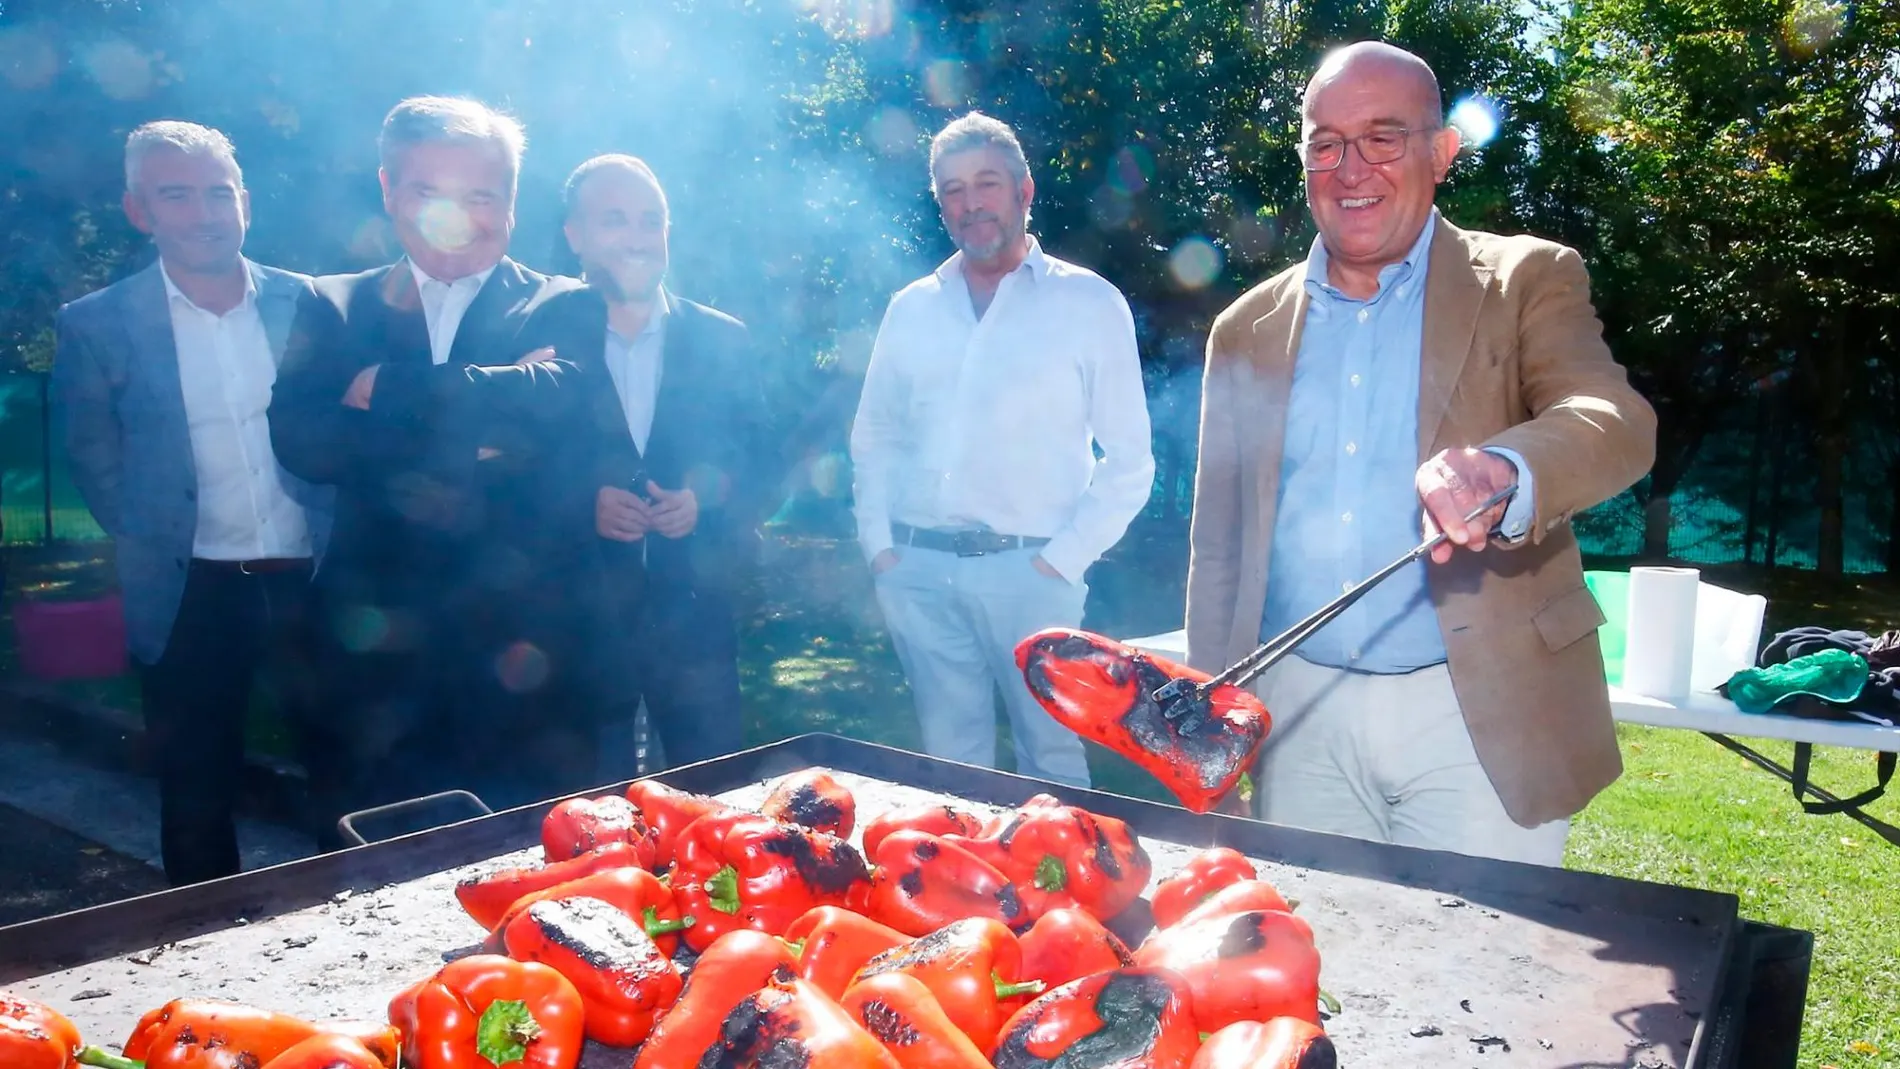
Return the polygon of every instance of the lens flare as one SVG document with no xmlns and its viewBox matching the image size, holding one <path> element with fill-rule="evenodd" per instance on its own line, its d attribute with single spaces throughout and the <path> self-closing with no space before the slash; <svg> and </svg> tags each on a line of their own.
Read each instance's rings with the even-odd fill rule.
<svg viewBox="0 0 1900 1069">
<path fill-rule="evenodd" d="M 423 205 L 416 215 L 416 226 L 423 239 L 436 249 L 444 251 L 455 251 L 466 247 L 475 238 L 475 227 L 468 213 L 454 202 L 439 198 L 432 198 Z"/>
<path fill-rule="evenodd" d="M 1219 274 L 1223 264 L 1222 252 L 1205 237 L 1195 235 L 1179 242 L 1169 255 L 1169 269 L 1176 282 L 1184 288 L 1192 290 L 1203 288 L 1213 282 Z"/>
<path fill-rule="evenodd" d="M 1133 206 L 1128 195 L 1117 189 L 1112 181 L 1099 188 L 1091 199 L 1090 216 L 1096 227 L 1105 230 L 1119 229 L 1128 225 L 1133 219 Z"/>
<path fill-rule="evenodd" d="M 549 661 L 545 653 L 533 644 L 525 641 L 517 641 L 504 650 L 495 662 L 496 675 L 503 688 L 510 693 L 521 694 L 536 690 L 545 684 L 549 674 Z"/>
<path fill-rule="evenodd" d="M 867 124 L 866 135 L 871 145 L 883 155 L 896 157 L 916 152 L 920 135 L 918 125 L 907 112 L 897 107 L 886 107 L 877 112 Z"/>
<path fill-rule="evenodd" d="M 969 86 L 967 72 L 959 61 L 952 59 L 940 59 L 930 63 L 924 71 L 924 85 L 926 97 L 933 106 L 946 108 L 958 106 L 967 99 Z"/>
<path fill-rule="evenodd" d="M 121 39 L 108 39 L 91 46 L 80 58 L 80 64 L 104 94 L 115 100 L 128 101 L 142 99 L 152 92 L 158 80 L 152 57 L 132 43 Z"/>
<path fill-rule="evenodd" d="M 56 79 L 61 65 L 59 53 L 44 31 L 36 26 L 0 27 L 0 75 L 14 90 L 25 91 L 45 88 Z"/>
<path fill-rule="evenodd" d="M 1118 191 L 1130 195 L 1141 193 L 1152 179 L 1155 169 L 1153 156 L 1144 146 L 1126 146 L 1117 152 L 1110 170 L 1109 184 Z"/>
<path fill-rule="evenodd" d="M 1493 102 L 1483 97 L 1469 97 L 1457 103 L 1450 112 L 1450 125 L 1458 130 L 1464 143 L 1472 148 L 1481 148 L 1495 138 L 1500 125 L 1498 109 Z"/>
<path fill-rule="evenodd" d="M 353 605 L 345 608 L 337 614 L 333 626 L 336 637 L 344 648 L 353 652 L 366 652 L 383 647 L 391 636 L 391 622 L 387 615 L 377 607 L 368 605 Z"/>
<path fill-rule="evenodd" d="M 1617 120 L 1618 110 L 1616 92 L 1607 79 L 1593 78 L 1578 83 L 1569 93 L 1567 104 L 1572 121 L 1580 131 L 1593 134 L 1602 134 Z"/>
<path fill-rule="evenodd" d="M 825 498 L 842 499 L 850 490 L 851 474 L 848 459 L 839 451 L 830 451 L 814 459 L 810 467 L 809 478 L 814 491 Z"/>
<path fill-rule="evenodd" d="M 1785 17 L 1781 28 L 1783 37 L 1789 49 L 1796 54 L 1805 57 L 1814 55 L 1829 45 L 1843 30 L 1851 18 L 1851 12 L 1846 5 L 1824 0 L 1796 0 Z"/>
</svg>

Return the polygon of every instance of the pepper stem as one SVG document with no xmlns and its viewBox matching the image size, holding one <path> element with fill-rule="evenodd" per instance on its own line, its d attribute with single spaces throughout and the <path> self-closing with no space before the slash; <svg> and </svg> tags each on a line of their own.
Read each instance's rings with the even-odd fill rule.
<svg viewBox="0 0 1900 1069">
<path fill-rule="evenodd" d="M 1027 994 L 1032 995 L 1040 994 L 1046 987 L 1045 981 L 1039 979 L 1013 984 L 1004 983 L 994 972 L 992 976 L 996 997 L 1000 1000 L 1004 1000 Z"/>
<path fill-rule="evenodd" d="M 795 957 L 801 956 L 807 940 L 791 940 L 780 937 L 780 941 L 786 945 Z"/>
<path fill-rule="evenodd" d="M 478 1020 L 476 1030 L 476 1050 L 481 1057 L 498 1067 L 524 1061 L 528 1045 L 543 1031 L 524 1000 L 497 1000 L 487 1007 Z"/>
<path fill-rule="evenodd" d="M 1239 796 L 1242 801 L 1250 803 L 1253 799 L 1255 791 L 1255 785 L 1250 774 L 1243 771 L 1239 777 L 1238 784 Z"/>
<path fill-rule="evenodd" d="M 1046 892 L 1063 891 L 1067 881 L 1067 869 L 1062 859 L 1053 854 L 1046 854 L 1037 865 L 1034 877 L 1034 886 L 1039 890 Z"/>
<path fill-rule="evenodd" d="M 80 1051 L 76 1058 L 79 1063 L 104 1069 L 144 1069 L 143 1062 L 112 1054 L 95 1046 L 87 1046 Z"/>
<path fill-rule="evenodd" d="M 737 869 L 732 865 L 726 865 L 704 882 L 704 889 L 709 897 L 709 906 L 726 914 L 736 914 L 740 907 Z"/>
<path fill-rule="evenodd" d="M 656 907 L 650 906 L 645 909 L 642 919 L 644 929 L 650 937 L 683 930 L 696 924 L 696 918 L 690 915 L 684 916 L 678 920 L 661 920 L 658 916 Z"/>
<path fill-rule="evenodd" d="M 1342 1012 L 1344 1006 L 1331 994 L 1321 987 L 1318 993 L 1320 1003 L 1328 1014 L 1336 1016 Z"/>
</svg>

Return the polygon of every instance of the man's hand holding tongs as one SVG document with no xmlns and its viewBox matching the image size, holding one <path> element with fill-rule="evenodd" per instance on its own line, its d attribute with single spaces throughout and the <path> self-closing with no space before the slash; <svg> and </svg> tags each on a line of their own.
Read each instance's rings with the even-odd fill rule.
<svg viewBox="0 0 1900 1069">
<path fill-rule="evenodd" d="M 1475 448 L 1442 451 L 1419 466 L 1415 483 L 1424 509 L 1424 535 L 1428 540 L 1442 531 L 1449 540 L 1430 551 L 1431 561 L 1442 564 L 1450 560 L 1457 546 L 1476 551 L 1483 550 L 1490 534 L 1502 521 L 1510 500 L 1497 505 L 1469 524 L 1464 518 L 1490 497 L 1516 484 L 1516 468 L 1509 459 Z"/>
</svg>

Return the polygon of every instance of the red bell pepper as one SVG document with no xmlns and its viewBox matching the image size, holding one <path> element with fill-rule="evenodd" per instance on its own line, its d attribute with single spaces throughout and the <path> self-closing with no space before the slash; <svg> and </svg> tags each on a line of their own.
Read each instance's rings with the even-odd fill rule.
<svg viewBox="0 0 1900 1069">
<path fill-rule="evenodd" d="M 694 821 L 705 815 L 744 812 L 740 809 L 711 797 L 680 790 L 654 780 L 640 780 L 627 787 L 626 796 L 639 810 L 643 820 L 655 835 L 655 868 L 662 871 L 674 863 L 676 842 L 681 832 Z"/>
<path fill-rule="evenodd" d="M 585 855 L 609 842 L 625 842 L 634 847 L 642 867 L 652 868 L 655 858 L 658 837 L 648 828 L 635 804 L 620 795 L 607 795 L 595 799 L 573 798 L 557 804 L 543 820 L 542 837 L 547 862 L 554 863 Z"/>
<path fill-rule="evenodd" d="M 951 1021 L 931 991 L 914 977 L 901 973 L 887 973 L 854 983 L 841 1002 L 847 1013 L 891 1053 L 902 1069 L 990 1069 L 990 1062 L 981 1049 Z"/>
<path fill-rule="evenodd" d="M 605 901 L 636 921 L 666 956 L 671 957 L 678 947 L 678 933 L 696 923 L 692 917 L 682 917 L 671 889 L 651 872 L 637 868 L 619 868 L 599 872 L 524 896 L 511 906 L 497 923 L 485 949 L 499 953 L 502 933 L 513 919 L 537 902 L 588 897 Z"/>
<path fill-rule="evenodd" d="M 800 975 L 834 998 L 841 997 L 859 969 L 874 956 L 909 941 L 910 937 L 847 908 L 826 905 L 814 908 L 795 920 L 783 934 L 783 938 L 797 951 Z"/>
<path fill-rule="evenodd" d="M 263 1065 L 262 1069 L 386 1069 L 385 1063 L 357 1039 L 332 1033 L 327 1033 L 303 1041 Z"/>
<path fill-rule="evenodd" d="M 1257 874 L 1252 861 L 1230 847 L 1213 847 L 1196 854 L 1173 873 L 1158 882 L 1151 903 L 1155 924 L 1160 927 L 1168 927 L 1180 920 L 1186 913 L 1215 892 L 1232 883 L 1255 879 Z"/>
<path fill-rule="evenodd" d="M 1289 912 L 1265 910 L 1244 912 L 1155 930 L 1134 953 L 1138 967 L 1168 969 L 1180 975 L 1193 991 L 1193 1013 L 1200 1031 L 1212 1033 L 1240 1020 L 1264 1021 L 1285 1015 L 1318 1025 L 1320 959 L 1309 924 Z"/>
<path fill-rule="evenodd" d="M 874 858 L 875 865 L 864 912 L 873 919 L 910 936 L 925 936 L 959 919 L 988 918 L 1013 927 L 1030 924 L 1015 884 L 969 849 L 946 838 L 915 831 L 896 831 L 883 839 Z"/>
<path fill-rule="evenodd" d="M 724 1021 L 717 1042 L 702 1053 L 696 1062 L 698 1069 L 775 1069 L 780 1066 L 801 1069 L 901 1069 L 890 1053 L 831 998 L 804 979 L 774 977 L 765 987 L 743 998 Z"/>
<path fill-rule="evenodd" d="M 469 916 L 484 928 L 492 931 L 512 905 L 524 896 L 601 871 L 641 865 L 640 853 L 632 843 L 617 842 L 607 844 L 581 857 L 542 866 L 501 870 L 471 877 L 460 882 L 455 889 L 455 896 Z"/>
<path fill-rule="evenodd" d="M 887 811 L 865 825 L 862 834 L 862 848 L 866 857 L 873 857 L 883 839 L 893 832 L 903 830 L 920 831 L 941 836 L 954 835 L 968 838 L 977 836 L 984 823 L 974 815 L 952 805 L 926 804 Z"/>
<path fill-rule="evenodd" d="M 1199 1045 L 1187 983 L 1166 969 L 1130 968 L 1094 974 L 1051 990 L 1020 1009 L 1002 1028 L 992 1056 L 995 1069 L 1068 1069 L 1072 1067 L 1139 1067 L 1143 1069 L 1188 1069 Z"/>
<path fill-rule="evenodd" d="M 123 1058 L 152 1069 L 222 1069 L 242 1063 L 262 1065 L 308 1039 L 327 1033 L 358 1040 L 388 1066 L 397 1065 L 400 1039 L 396 1030 L 385 1023 L 353 1021 L 311 1022 L 298 1017 L 224 1000 L 182 997 L 145 1013 L 123 1046 Z M 96 1048 L 88 1048 L 79 1059 L 88 1065 L 111 1066 L 118 1064 Z"/>
<path fill-rule="evenodd" d="M 1070 908 L 1054 910 L 1041 916 L 1028 931 L 1019 937 L 1022 956 L 1022 977 L 1027 980 L 1041 980 L 1049 989 L 1094 973 L 1129 967 L 1135 963 L 1125 944 L 1091 915 L 1083 910 Z"/>
<path fill-rule="evenodd" d="M 81 1038 L 76 1026 L 60 1012 L 45 1004 L 0 993 L 0 1065 L 13 1069 L 70 1069 L 82 1048 Z"/>
<path fill-rule="evenodd" d="M 1255 910 L 1293 911 L 1297 903 L 1284 898 L 1272 885 L 1262 880 L 1250 879 L 1231 884 L 1215 892 L 1188 912 L 1175 924 L 1188 924 Z"/>
<path fill-rule="evenodd" d="M 1335 1048 L 1326 1033 L 1317 1026 L 1297 1018 L 1281 1017 L 1267 1022 L 1245 1021 L 1230 1025 L 1215 1033 L 1204 1042 L 1189 1069 L 1336 1069 L 1337 1059 Z"/>
<path fill-rule="evenodd" d="M 783 939 L 742 928 L 723 935 L 699 956 L 674 1007 L 661 1017 L 650 1038 L 641 1047 L 632 1069 L 678 1069 L 697 1066 L 701 1056 L 719 1039 L 724 1021 L 743 999 L 765 986 L 775 976 L 788 979 L 796 975 L 797 960 Z"/>
<path fill-rule="evenodd" d="M 849 790 L 837 782 L 828 769 L 814 768 L 784 775 L 774 781 L 759 811 L 764 815 L 783 822 L 796 824 L 847 839 L 855 826 L 855 799 Z"/>
<path fill-rule="evenodd" d="M 1032 694 L 1052 717 L 1081 736 L 1119 753 L 1152 774 L 1192 812 L 1209 812 L 1234 790 L 1255 762 L 1272 724 L 1266 708 L 1251 692 L 1231 686 L 1218 687 L 1209 697 L 1202 723 L 1190 733 L 1183 729 L 1190 717 L 1168 720 L 1151 694 L 1175 678 L 1205 683 L 1211 676 L 1134 649 L 1117 641 L 1075 629 L 1050 628 L 1025 637 L 1016 647 L 1016 661 Z"/>
<path fill-rule="evenodd" d="M 552 967 L 534 962 L 520 962 L 496 955 L 477 954 L 448 963 L 433 975 L 400 992 L 390 1001 L 389 1020 L 401 1031 L 403 1069 L 576 1069 L 582 1050 L 584 1005 L 573 984 Z"/>
<path fill-rule="evenodd" d="M 1064 804 L 1051 795 L 1036 795 L 997 822 L 993 821 L 975 841 L 949 837 L 991 863 L 1016 885 L 1026 916 L 1032 920 L 1053 909 L 1079 907 L 1104 920 L 1117 916 L 1137 899 L 1152 874 L 1152 862 L 1137 837 L 1123 821 Z"/>
<path fill-rule="evenodd" d="M 553 968 L 575 986 L 584 1007 L 584 1025 L 586 1038 L 612 1046 L 633 1047 L 646 1040 L 657 1017 L 675 1004 L 683 983 L 677 967 L 636 922 L 618 907 L 596 898 L 577 896 L 534 903 L 507 923 L 502 936 L 509 956 L 519 961 L 535 961 Z"/>
<path fill-rule="evenodd" d="M 682 914 L 694 916 L 696 923 L 682 935 L 690 947 L 701 951 L 726 932 L 742 927 L 779 935 L 801 915 L 820 904 L 844 905 L 868 879 L 864 860 L 854 847 L 840 838 L 753 814 L 733 813 L 703 817 L 687 828 L 678 841 L 671 885 Z"/>
<path fill-rule="evenodd" d="M 933 993 L 947 1016 L 981 1049 L 988 1050 L 1012 1009 L 1044 989 L 1040 981 L 1016 982 L 1022 976 L 1021 951 L 1015 935 L 999 921 L 986 918 L 972 918 L 949 923 L 935 931 L 871 958 L 859 972 L 853 984 L 882 974 L 901 973 L 914 977 Z"/>
</svg>

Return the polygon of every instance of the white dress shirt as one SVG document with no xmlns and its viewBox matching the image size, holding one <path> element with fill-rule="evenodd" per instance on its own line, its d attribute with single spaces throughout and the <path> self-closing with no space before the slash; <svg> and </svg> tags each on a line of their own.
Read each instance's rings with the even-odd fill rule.
<svg viewBox="0 0 1900 1069">
<path fill-rule="evenodd" d="M 666 317 L 670 316 L 670 300 L 662 287 L 648 322 L 635 338 L 627 339 L 608 326 L 605 360 L 622 406 L 629 430 L 638 449 L 644 456 L 650 435 L 662 373 L 662 358 Z"/>
<path fill-rule="evenodd" d="M 448 360 L 461 321 L 482 287 L 495 269 L 493 265 L 484 271 L 449 282 L 440 281 L 427 274 L 413 260 L 409 260 L 425 313 L 434 364 L 441 365 Z"/>
<path fill-rule="evenodd" d="M 1024 264 L 1004 278 L 981 320 L 975 312 L 958 252 L 931 274 L 900 291 L 889 304 L 875 342 L 851 436 L 856 518 L 861 545 L 868 559 L 893 546 L 892 521 L 922 528 L 987 528 L 999 534 L 1051 538 L 1040 555 L 1071 582 L 1118 540 L 1149 498 L 1154 470 L 1150 426 L 1131 312 L 1121 292 L 1092 271 L 1045 254 L 1032 236 Z"/>
<path fill-rule="evenodd" d="M 273 452 L 266 413 L 278 369 L 257 307 L 255 283 L 245 262 L 246 293 L 241 304 L 221 316 L 196 305 L 178 289 L 162 266 L 197 482 L 197 518 L 192 555 L 201 559 L 227 560 L 310 556 L 311 544 L 305 510 L 286 494 Z"/>
</svg>

